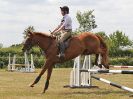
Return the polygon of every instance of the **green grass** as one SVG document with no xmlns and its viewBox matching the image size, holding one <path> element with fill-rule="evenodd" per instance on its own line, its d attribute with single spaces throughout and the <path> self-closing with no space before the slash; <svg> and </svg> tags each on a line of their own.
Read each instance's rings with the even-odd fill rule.
<svg viewBox="0 0 133 99">
<path fill-rule="evenodd" d="M 0 99 L 132 99 L 132 98 L 128 96 L 132 94 L 132 93 L 127 92 L 117 88 L 111 86 L 102 82 L 101 82 L 94 80 L 93 81 L 94 83 L 92 84 L 99 86 L 99 89 L 77 89 L 63 88 L 63 86 L 69 84 L 69 80 L 70 70 L 72 69 L 54 69 L 52 75 L 50 82 L 50 85 L 48 91 L 44 94 L 39 94 L 42 92 L 46 78 L 46 74 L 44 75 L 43 76 L 39 83 L 33 88 L 28 87 L 28 86 L 35 78 L 40 70 L 41 69 L 37 70 L 37 73 L 26 73 L 12 72 L 8 72 L 4 70 L 0 70 Z M 133 88 L 133 75 L 126 75 L 118 74 L 112 75 L 100 74 L 96 76 L 102 77 L 106 79 L 110 80 L 119 84 L 128 86 L 129 87 Z"/>
</svg>

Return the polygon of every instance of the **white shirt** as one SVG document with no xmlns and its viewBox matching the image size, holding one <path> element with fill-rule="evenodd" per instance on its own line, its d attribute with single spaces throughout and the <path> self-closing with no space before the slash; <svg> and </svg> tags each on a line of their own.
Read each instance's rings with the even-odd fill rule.
<svg viewBox="0 0 133 99">
<path fill-rule="evenodd" d="M 62 26 L 64 26 L 65 29 L 72 29 L 72 22 L 71 18 L 67 13 L 64 17 L 63 15 L 63 18 L 61 22 Z"/>
</svg>

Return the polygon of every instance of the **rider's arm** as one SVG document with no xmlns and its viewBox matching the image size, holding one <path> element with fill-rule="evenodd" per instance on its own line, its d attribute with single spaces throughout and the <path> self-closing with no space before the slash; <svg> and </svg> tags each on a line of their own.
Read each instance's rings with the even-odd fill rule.
<svg viewBox="0 0 133 99">
<path fill-rule="evenodd" d="M 55 29 L 52 33 L 53 34 L 55 34 L 55 30 L 56 32 L 61 26 L 61 24 L 56 28 Z"/>
<path fill-rule="evenodd" d="M 63 29 L 64 29 L 64 26 L 69 22 L 65 19 L 64 21 L 56 31 L 54 31 L 55 33 L 54 34 L 58 33 L 59 32 Z"/>
<path fill-rule="evenodd" d="M 59 32 L 63 29 L 64 29 L 64 25 L 62 24 L 55 32 L 55 34 Z"/>
</svg>

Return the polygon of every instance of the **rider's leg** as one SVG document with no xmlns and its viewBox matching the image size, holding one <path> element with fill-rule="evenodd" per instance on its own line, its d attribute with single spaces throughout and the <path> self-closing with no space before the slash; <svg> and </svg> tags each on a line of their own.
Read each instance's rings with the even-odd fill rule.
<svg viewBox="0 0 133 99">
<path fill-rule="evenodd" d="M 58 57 L 60 57 L 60 58 L 65 56 L 64 51 L 65 53 L 65 47 L 64 42 L 59 42 L 59 53 Z"/>
<path fill-rule="evenodd" d="M 72 34 L 69 32 L 62 32 L 61 36 L 59 40 L 59 44 L 60 54 L 58 55 L 60 58 L 65 56 L 64 52 L 65 54 L 65 46 L 64 41 Z"/>
</svg>

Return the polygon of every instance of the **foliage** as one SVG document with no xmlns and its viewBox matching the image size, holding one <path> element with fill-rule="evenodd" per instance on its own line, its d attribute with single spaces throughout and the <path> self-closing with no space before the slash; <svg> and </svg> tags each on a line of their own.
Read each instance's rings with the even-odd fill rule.
<svg viewBox="0 0 133 99">
<path fill-rule="evenodd" d="M 83 13 L 82 14 L 79 10 L 77 13 L 76 17 L 79 23 L 79 29 L 78 27 L 77 32 L 86 32 L 91 31 L 91 30 L 96 28 L 97 26 L 95 20 L 95 16 L 93 15 L 93 11 L 95 10 L 92 10 L 88 11 L 90 10 L 87 11 Z"/>
<path fill-rule="evenodd" d="M 22 45 L 20 46 L 21 45 L 17 46 L 13 45 L 12 46 L 8 48 L 4 48 L 0 49 L 0 64 L 4 64 L 6 67 L 8 64 L 8 62 L 9 52 L 12 58 L 14 56 L 12 55 L 16 55 L 16 63 L 21 63 L 19 64 L 24 63 L 24 52 L 23 54 L 21 48 L 22 50 Z M 30 54 L 33 54 L 34 58 L 32 59 L 34 59 L 34 63 L 36 67 L 37 68 L 41 68 L 44 64 L 45 62 L 45 58 L 40 51 L 41 50 L 37 47 L 34 47 L 28 55 L 30 60 Z M 69 61 L 67 62 L 66 62 L 62 64 L 57 64 L 56 67 L 63 67 L 61 68 L 66 67 L 72 67 L 73 65 L 73 61 Z"/>
<path fill-rule="evenodd" d="M 133 66 L 133 59 L 128 57 L 126 58 L 113 58 L 110 60 L 110 64 L 113 65 L 125 65 L 128 66 L 126 65 Z"/>
<path fill-rule="evenodd" d="M 125 33 L 118 31 L 114 32 L 114 33 L 109 35 L 111 41 L 114 46 L 114 47 L 119 48 L 121 47 L 119 46 L 123 46 L 132 45 L 132 41 L 130 40 L 129 40 L 128 36 L 125 35 Z"/>
<path fill-rule="evenodd" d="M 119 53 L 120 50 L 120 46 L 129 46 L 127 45 L 131 46 L 132 45 L 132 41 L 128 38 L 129 37 L 125 35 L 125 33 L 118 31 L 114 32 L 114 33 L 109 35 L 109 41 L 108 42 L 110 53 L 115 54 L 115 53 Z"/>
<path fill-rule="evenodd" d="M 0 48 L 4 47 L 3 46 L 2 42 L 1 44 L 0 42 Z"/>
<path fill-rule="evenodd" d="M 132 56 L 132 51 L 131 50 L 127 50 L 123 51 L 125 50 L 121 51 L 123 50 L 119 48 L 122 46 L 131 46 L 132 45 L 132 41 L 128 38 L 129 37 L 124 34 L 124 33 L 117 30 L 117 31 L 109 35 L 110 36 L 106 35 L 106 33 L 105 32 L 101 32 L 95 33 L 101 36 L 103 38 L 107 45 L 109 50 L 109 55 L 112 57 L 119 57 L 122 56 L 120 57 L 128 56 Z"/>
<path fill-rule="evenodd" d="M 16 55 L 16 63 L 24 63 L 24 55 L 21 50 L 22 48 L 22 46 L 11 46 L 13 47 L 5 48 L 0 49 L 0 64 L 4 64 L 6 67 L 8 64 L 8 58 L 10 52 L 11 56 L 12 58 L 15 53 Z M 117 54 L 115 50 L 115 52 L 110 52 L 111 59 L 110 64 L 114 64 L 118 65 L 116 64 L 120 65 L 118 64 L 129 65 L 127 64 L 133 65 L 133 62 L 131 57 L 133 57 L 133 50 L 118 50 Z M 37 68 L 38 68 L 42 67 L 45 62 L 45 57 L 40 53 L 40 49 L 36 47 L 34 47 L 32 51 L 29 53 L 32 53 L 34 57 L 34 63 L 36 67 Z M 73 67 L 73 60 L 71 60 L 62 64 L 56 64 L 55 67 L 58 68 L 58 67 L 60 68 L 64 68 L 64 67 L 66 68 Z M 125 56 L 129 58 L 124 59 L 126 58 L 124 58 L 122 63 L 122 59 L 117 59 L 116 57 L 126 57 Z M 28 55 L 29 57 L 30 60 L 30 54 Z"/>
<path fill-rule="evenodd" d="M 20 44 L 14 44 L 9 47 L 22 47 L 24 45 Z"/>
</svg>

